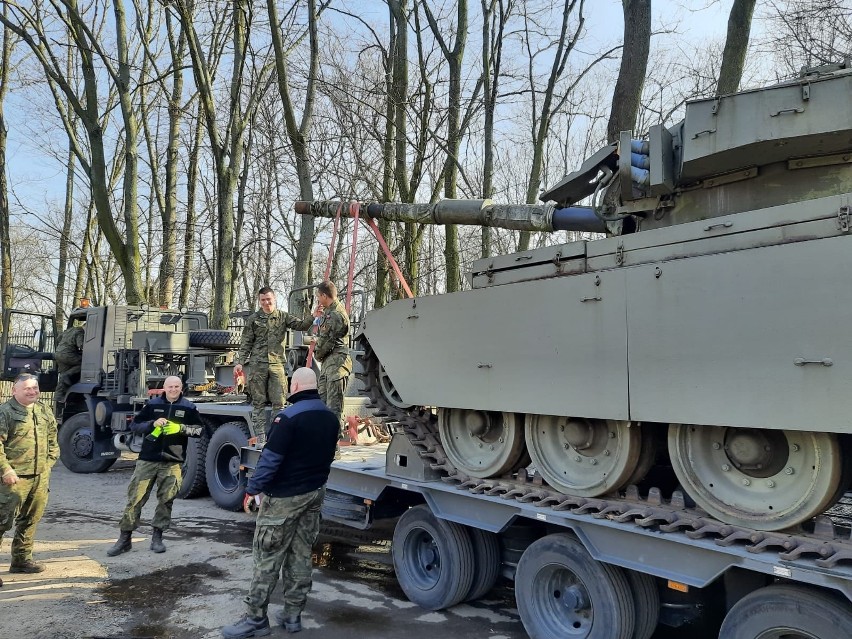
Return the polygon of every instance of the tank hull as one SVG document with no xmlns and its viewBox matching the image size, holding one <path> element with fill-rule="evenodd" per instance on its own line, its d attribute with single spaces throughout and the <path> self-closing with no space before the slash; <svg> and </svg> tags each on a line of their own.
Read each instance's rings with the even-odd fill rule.
<svg viewBox="0 0 852 639">
<path fill-rule="evenodd" d="M 847 391 L 852 374 L 852 340 L 847 339 L 847 321 L 852 315 L 852 239 L 838 219 L 846 199 L 836 196 L 740 214 L 735 217 L 687 224 L 588 243 L 582 252 L 583 268 L 543 277 L 540 266 L 523 259 L 526 266 L 514 269 L 514 281 L 451 294 L 397 301 L 368 314 L 363 332 L 405 403 L 417 405 L 616 420 L 843 433 L 851 433 L 852 395 Z M 534 278 L 522 277 L 526 267 Z"/>
</svg>

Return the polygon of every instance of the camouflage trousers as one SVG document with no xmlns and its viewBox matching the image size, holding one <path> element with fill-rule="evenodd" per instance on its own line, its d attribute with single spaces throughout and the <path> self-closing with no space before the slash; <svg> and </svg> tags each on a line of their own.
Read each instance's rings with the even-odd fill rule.
<svg viewBox="0 0 852 639">
<path fill-rule="evenodd" d="M 273 417 L 283 407 L 285 398 L 287 394 L 287 379 L 283 364 L 269 364 L 267 365 L 252 365 L 247 381 L 247 390 L 251 397 L 254 433 L 258 438 L 260 443 L 265 442 L 266 436 L 267 419 L 265 410 L 267 403 L 271 405 Z"/>
<path fill-rule="evenodd" d="M 120 522 L 120 531 L 133 531 L 138 527 L 142 510 L 149 498 L 155 483 L 157 484 L 157 505 L 151 523 L 153 527 L 165 530 L 170 527 L 173 503 L 179 491 L 182 479 L 181 470 L 181 464 L 174 462 L 159 462 L 138 460 L 132 477 L 128 486 L 128 502 Z"/>
<path fill-rule="evenodd" d="M 352 367 L 351 356 L 332 353 L 323 361 L 318 380 L 318 391 L 322 400 L 326 405 L 338 418 L 341 424 L 341 434 L 345 434 L 345 427 L 343 421 L 343 413 L 344 395 Z"/>
<path fill-rule="evenodd" d="M 73 385 L 75 379 L 78 379 L 81 372 L 81 366 L 78 362 L 76 365 L 67 368 L 59 367 L 57 383 L 54 393 L 54 402 L 61 403 L 65 402 L 68 389 Z"/>
<path fill-rule="evenodd" d="M 15 531 L 11 548 L 11 564 L 24 563 L 32 559 L 32 552 L 36 527 L 43 514 L 48 501 L 48 489 L 50 472 L 28 477 L 19 477 L 17 483 L 12 485 L 0 484 L 0 538 L 15 525 Z"/>
<path fill-rule="evenodd" d="M 286 615 L 298 615 L 304 610 L 312 584 L 312 548 L 317 538 L 320 524 L 320 511 L 325 493 L 325 486 L 314 491 L 291 497 L 277 498 L 266 496 L 262 500 L 256 526 L 253 545 L 253 574 L 248 594 L 244 600 L 250 615 L 257 617 L 266 616 L 269 602 L 277 584 L 280 572 L 283 585 L 284 610 Z"/>
</svg>

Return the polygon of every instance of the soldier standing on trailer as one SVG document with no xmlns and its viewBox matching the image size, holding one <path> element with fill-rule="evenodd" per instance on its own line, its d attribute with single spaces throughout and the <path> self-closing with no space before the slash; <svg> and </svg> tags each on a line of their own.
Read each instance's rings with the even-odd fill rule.
<svg viewBox="0 0 852 639">
<path fill-rule="evenodd" d="M 323 401 L 338 418 L 340 422 L 340 432 L 341 438 L 346 432 L 343 420 L 343 401 L 345 391 L 352 368 L 352 360 L 349 352 L 348 341 L 350 322 L 346 309 L 338 299 L 338 290 L 333 282 L 326 280 L 317 286 L 317 295 L 322 311 L 318 334 L 314 339 L 316 344 L 314 355 L 322 365 L 318 381 L 318 390 Z"/>
<path fill-rule="evenodd" d="M 47 504 L 50 472 L 59 456 L 56 421 L 52 413 L 37 401 L 40 393 L 37 376 L 23 373 L 16 378 L 12 391 L 12 398 L 0 406 L 0 515 L 0 538 L 15 525 L 11 549 L 10 573 L 37 573 L 45 570 L 44 565 L 32 561 L 32 554 L 35 530 Z"/>
<path fill-rule="evenodd" d="M 234 371 L 235 375 L 241 374 L 245 364 L 251 366 L 247 381 L 247 389 L 251 398 L 254 429 L 258 447 L 266 442 L 266 429 L 265 408 L 268 403 L 276 414 L 283 406 L 287 391 L 287 380 L 284 365 L 286 358 L 285 349 L 288 329 L 303 330 L 311 326 L 311 319 L 304 320 L 285 311 L 277 310 L 275 293 L 268 287 L 263 287 L 258 292 L 258 301 L 260 309 L 247 318 L 242 334 L 240 347 L 235 362 Z"/>
</svg>

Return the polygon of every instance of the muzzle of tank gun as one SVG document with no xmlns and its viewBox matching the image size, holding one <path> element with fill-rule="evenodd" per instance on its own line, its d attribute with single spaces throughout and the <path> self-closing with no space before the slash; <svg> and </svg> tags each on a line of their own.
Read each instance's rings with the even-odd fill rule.
<svg viewBox="0 0 852 639">
<path fill-rule="evenodd" d="M 361 205 L 361 213 L 376 219 L 409 223 L 432 224 L 454 224 L 484 226 L 534 232 L 575 231 L 605 233 L 605 224 L 595 214 L 591 207 L 575 206 L 556 208 L 552 205 L 523 205 L 495 204 L 489 200 L 443 200 L 433 204 L 383 203 L 372 202 Z M 349 216 L 349 206 L 341 206 L 338 201 L 297 201 L 294 208 L 298 214 L 329 218 L 335 218 L 339 208 L 342 215 Z"/>
</svg>

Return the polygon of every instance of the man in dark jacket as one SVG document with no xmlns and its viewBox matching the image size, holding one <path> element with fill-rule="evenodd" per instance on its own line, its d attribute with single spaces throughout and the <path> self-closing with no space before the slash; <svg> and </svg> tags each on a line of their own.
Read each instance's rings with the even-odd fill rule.
<svg viewBox="0 0 852 639">
<path fill-rule="evenodd" d="M 243 639 L 268 635 L 271 631 L 267 615 L 269 601 L 278 581 L 279 573 L 283 575 L 284 611 L 277 619 L 288 632 L 298 632 L 302 629 L 300 616 L 311 588 L 311 550 L 319 531 L 321 506 L 338 439 L 339 421 L 320 399 L 314 372 L 306 367 L 295 370 L 291 382 L 290 406 L 277 415 L 269 438 L 247 487 L 247 493 L 253 496 L 262 495 L 253 544 L 254 568 L 248 595 L 245 599 L 248 614 L 238 622 L 221 630 L 226 639 Z"/>
<path fill-rule="evenodd" d="M 163 531 L 169 528 L 173 504 L 182 483 L 181 467 L 184 462 L 188 437 L 196 437 L 202 435 L 203 427 L 196 405 L 182 397 L 182 380 L 176 376 L 169 376 L 164 382 L 164 395 L 150 400 L 136 416 L 131 424 L 131 431 L 144 437 L 142 447 L 128 489 L 128 502 L 120 523 L 120 536 L 108 552 L 109 557 L 131 550 L 131 532 L 138 527 L 141 511 L 147 501 L 156 481 L 158 502 L 152 522 L 153 532 L 150 549 L 160 554 L 166 550 L 162 540 Z"/>
</svg>

